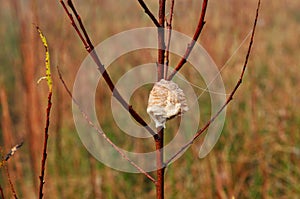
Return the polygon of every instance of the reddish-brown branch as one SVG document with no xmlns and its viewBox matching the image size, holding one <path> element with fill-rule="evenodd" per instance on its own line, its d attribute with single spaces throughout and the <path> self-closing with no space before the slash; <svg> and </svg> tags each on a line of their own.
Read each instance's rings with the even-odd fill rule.
<svg viewBox="0 0 300 199">
<path fill-rule="evenodd" d="M 167 22 L 167 26 L 168 34 L 167 38 L 166 53 L 166 58 L 165 56 L 166 62 L 164 72 L 164 79 L 167 79 L 168 74 L 169 60 L 169 52 L 171 39 L 172 31 L 172 23 L 174 11 L 174 6 L 175 0 L 172 0 L 171 2 L 170 11 L 170 15 L 169 22 Z"/>
<path fill-rule="evenodd" d="M 147 6 L 143 0 L 138 0 L 139 3 L 144 10 L 144 11 L 150 18 L 156 26 L 157 27 L 161 27 L 160 24 L 152 13 Z"/>
<path fill-rule="evenodd" d="M 194 142 L 214 121 L 220 114 L 224 109 L 232 100 L 234 95 L 241 84 L 247 67 L 248 62 L 252 47 L 254 39 L 255 32 L 256 28 L 259 11 L 260 5 L 260 0 L 258 0 L 258 1 L 255 18 L 252 30 L 251 38 L 249 44 L 248 50 L 246 55 L 243 67 L 241 72 L 240 77 L 232 91 L 222 107 L 219 110 L 205 125 L 205 126 L 196 133 L 193 138 L 176 153 L 166 162 L 166 166 L 168 164 L 175 158 L 180 154 Z"/>
<path fill-rule="evenodd" d="M 11 190 L 14 198 L 17 199 L 18 199 L 14 186 L 11 180 L 10 174 L 8 169 L 8 165 L 7 167 L 6 163 L 4 163 L 4 167 L 6 172 L 8 181 L 10 185 Z"/>
<path fill-rule="evenodd" d="M 16 199 L 18 198 L 12 181 L 11 180 L 10 174 L 9 171 L 7 164 L 7 160 L 8 161 L 10 157 L 12 157 L 17 150 L 23 145 L 23 140 L 21 143 L 16 145 L 12 148 L 11 149 L 6 155 L 3 159 L 3 157 L 1 157 L 0 162 L 0 169 L 3 166 L 5 170 L 9 184 L 10 184 L 10 188 L 12 192 L 14 198 Z M 4 199 L 4 195 L 1 185 L 0 188 L 1 197 Z"/>
<path fill-rule="evenodd" d="M 8 160 L 9 160 L 11 156 L 12 157 L 17 150 L 23 145 L 23 140 L 21 143 L 16 145 L 12 148 L 11 149 L 9 153 L 7 153 L 5 157 L 1 157 L 0 162 L 0 169 L 3 166 L 5 169 L 7 176 L 8 181 L 10 185 L 11 190 L 14 198 L 16 199 L 18 198 L 16 192 L 14 188 L 13 181 L 12 183 L 11 179 L 8 166 L 6 165 Z M 3 191 L 1 185 L 0 187 L 1 197 L 4 199 L 4 196 Z"/>
<path fill-rule="evenodd" d="M 164 78 L 164 70 L 165 52 L 165 37 L 164 39 L 165 33 L 164 27 L 165 19 L 165 8 L 166 0 L 159 0 L 159 11 L 158 16 L 159 14 L 159 20 L 160 28 L 158 28 L 158 60 L 157 67 L 158 81 Z"/>
<path fill-rule="evenodd" d="M 60 1 L 72 24 L 76 32 L 80 38 L 84 45 L 87 51 L 90 55 L 96 64 L 98 69 L 101 73 L 106 83 L 109 87 L 114 96 L 120 103 L 131 115 L 136 121 L 140 124 L 153 136 L 155 140 L 159 140 L 159 136 L 152 130 L 141 116 L 133 109 L 131 105 L 128 104 L 115 87 L 114 84 L 111 79 L 104 66 L 101 62 L 97 54 L 94 50 L 94 47 L 88 35 L 87 31 L 86 31 L 79 15 L 77 12 L 75 7 L 71 0 L 68 0 L 68 4 L 76 17 L 77 20 L 84 35 L 85 39 L 83 37 L 74 21 L 74 20 L 71 14 L 66 7 L 63 1 L 62 0 Z"/>
<path fill-rule="evenodd" d="M 79 110 L 84 118 L 90 126 L 98 132 L 113 148 L 126 160 L 139 171 L 142 173 L 154 183 L 156 183 L 156 180 L 150 175 L 140 167 L 134 162 L 117 146 L 107 137 L 105 133 L 100 130 L 90 119 L 86 113 L 82 110 L 79 104 L 75 98 L 73 98 L 73 96 L 70 90 L 67 86 L 58 67 L 57 66 L 59 77 L 64 87 L 68 94 Z"/>
<path fill-rule="evenodd" d="M 89 47 L 87 43 L 81 33 L 76 24 L 72 15 L 68 10 L 63 0 L 60 0 L 60 4 L 61 3 L 63 7 L 71 22 L 71 24 L 80 38 L 80 39 L 83 43 L 86 49 L 90 48 Z"/>
<path fill-rule="evenodd" d="M 41 172 L 39 177 L 40 181 L 39 192 L 39 199 L 43 198 L 43 186 L 45 182 L 44 179 L 45 174 L 45 170 L 47 155 L 47 149 L 49 133 L 48 133 L 50 121 L 50 113 L 52 105 L 51 99 L 52 97 L 52 91 L 49 91 L 48 96 L 48 103 L 46 111 L 46 123 L 44 132 L 44 136 L 43 153 L 41 165 Z"/>
<path fill-rule="evenodd" d="M 23 145 L 23 140 L 21 143 L 16 145 L 12 148 L 11 149 L 9 153 L 7 153 L 4 159 L 6 161 L 8 161 L 11 156 L 13 156 L 16 151 Z"/>
<path fill-rule="evenodd" d="M 2 199 L 5 199 L 2 187 L 1 186 L 0 184 L 0 195 Z"/>
<path fill-rule="evenodd" d="M 196 30 L 193 36 L 193 38 L 191 42 L 189 43 L 184 55 L 179 62 L 172 73 L 169 75 L 168 80 L 171 80 L 182 67 L 186 62 L 195 44 L 198 39 L 205 24 L 204 17 L 205 19 L 206 10 L 208 2 L 208 0 L 203 0 L 201 13 L 200 16 Z"/>
<path fill-rule="evenodd" d="M 67 2 L 69 6 L 74 14 L 76 18 L 83 33 L 85 37 L 85 39 L 88 45 L 89 49 L 87 49 L 89 52 L 93 50 L 94 48 L 93 44 L 92 43 L 84 26 L 80 16 L 77 12 L 73 3 L 72 0 L 68 0 Z"/>
<path fill-rule="evenodd" d="M 165 12 L 166 0 L 159 0 L 159 12 L 158 12 L 160 28 L 158 28 L 158 59 L 157 72 L 158 78 L 157 80 L 159 81 L 164 78 L 164 74 L 165 52 L 165 32 L 164 28 L 165 18 Z M 157 132 L 160 138 L 160 140 L 156 141 L 156 155 L 157 173 L 156 194 L 156 198 L 159 199 L 163 199 L 164 197 L 164 169 L 165 171 L 163 160 L 164 134 L 164 128 L 158 128 Z"/>
<path fill-rule="evenodd" d="M 160 140 L 156 142 L 156 154 L 157 170 L 157 174 L 156 191 L 156 198 L 159 199 L 163 199 L 164 197 L 164 173 L 165 169 L 163 161 L 163 153 L 164 133 L 164 129 L 162 128 L 158 130 L 158 135 L 159 135 L 161 139 Z"/>
</svg>

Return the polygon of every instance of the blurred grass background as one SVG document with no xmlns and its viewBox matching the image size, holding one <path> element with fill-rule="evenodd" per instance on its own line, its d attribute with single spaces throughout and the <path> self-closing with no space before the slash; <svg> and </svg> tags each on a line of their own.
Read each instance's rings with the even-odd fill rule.
<svg viewBox="0 0 300 199">
<path fill-rule="evenodd" d="M 70 24 L 58 1 L 16 0 L 6 1 L 0 0 L 0 61 L 0 119 L 0 143 L 2 156 L 9 151 L 12 146 L 24 139 L 25 144 L 8 162 L 8 167 L 19 198 L 36 198 L 47 95 L 47 87 L 44 82 L 37 86 L 36 82 L 44 73 L 44 51 L 32 22 L 39 25 L 47 37 L 50 48 L 54 85 L 53 108 L 51 115 L 50 134 L 46 175 L 45 198 L 155 198 L 155 188 L 143 175 L 118 172 L 105 166 L 92 158 L 81 143 L 74 127 L 71 109 L 71 102 L 59 81 L 55 66 L 60 66 L 67 84 L 71 87 L 78 69 L 86 53 Z M 198 149 L 201 143 L 201 139 L 180 158 L 167 169 L 165 187 L 166 198 L 264 198 L 298 198 L 300 194 L 300 129 L 300 111 L 299 107 L 300 95 L 300 72 L 299 68 L 300 58 L 300 2 L 296 0 L 263 0 L 254 45 L 244 82 L 227 110 L 226 123 L 219 141 L 211 153 L 203 159 L 198 159 Z M 199 41 L 205 48 L 220 68 L 227 92 L 231 90 L 239 77 L 249 39 L 235 52 L 251 30 L 255 13 L 256 0 L 228 0 L 224 1 L 210 0 L 208 6 L 206 24 Z M 94 43 L 97 44 L 112 35 L 129 29 L 153 25 L 136 1 L 76 0 L 74 2 Z M 175 6 L 174 29 L 191 36 L 197 23 L 202 1 L 196 0 L 177 0 Z M 114 82 L 123 74 L 134 66 L 144 63 L 155 62 L 156 52 L 146 51 L 141 54 L 133 53 L 127 58 L 121 58 L 110 66 L 109 71 Z M 122 132 L 114 125 L 112 117 L 108 113 L 103 117 L 99 117 L 100 122 L 110 134 L 112 139 L 124 148 L 132 147 L 132 139 L 119 139 Z M 110 105 L 110 94 L 104 82 L 100 82 L 96 100 L 103 102 L 96 109 L 103 114 Z M 132 104 L 150 121 L 145 112 L 146 96 L 151 86 L 136 91 L 132 99 Z M 194 75 L 193 70 L 187 64 L 181 71 L 189 81 L 197 85 L 204 86 L 200 77 Z M 5 169 L 1 168 L 0 183 L 7 199 L 12 197 Z M 135 142 L 134 150 L 142 150 L 145 146 L 152 150 L 152 139 Z M 157 1 L 145 1 L 154 13 L 157 13 Z M 200 102 L 209 108 L 208 95 L 200 97 Z M 170 64 L 175 64 L 179 57 L 173 57 Z M 209 117 L 204 115 L 200 125 Z M 202 92 L 195 87 L 196 94 Z M 173 121 L 175 131 L 177 121 Z"/>
</svg>

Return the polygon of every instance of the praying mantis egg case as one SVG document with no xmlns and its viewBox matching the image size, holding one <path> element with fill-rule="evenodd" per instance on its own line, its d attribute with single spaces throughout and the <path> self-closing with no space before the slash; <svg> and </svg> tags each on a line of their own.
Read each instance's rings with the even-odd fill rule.
<svg viewBox="0 0 300 199">
<path fill-rule="evenodd" d="M 187 101 L 182 89 L 180 89 L 176 83 L 162 79 L 160 81 L 155 83 L 151 91 L 149 96 L 148 103 L 147 112 L 154 121 L 156 126 L 156 128 L 161 127 L 165 128 L 165 124 L 167 119 L 180 115 L 181 115 L 188 110 Z"/>
</svg>

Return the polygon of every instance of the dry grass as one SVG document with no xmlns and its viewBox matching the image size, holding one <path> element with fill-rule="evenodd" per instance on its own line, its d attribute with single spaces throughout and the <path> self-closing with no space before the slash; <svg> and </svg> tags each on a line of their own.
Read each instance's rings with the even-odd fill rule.
<svg viewBox="0 0 300 199">
<path fill-rule="evenodd" d="M 298 106 L 300 99 L 300 75 L 299 64 L 300 28 L 299 1 L 294 0 L 284 1 L 263 1 L 254 47 L 245 79 L 233 102 L 228 108 L 226 123 L 220 139 L 213 151 L 204 159 L 197 159 L 198 147 L 194 146 L 180 159 L 168 167 L 166 175 L 166 198 L 244 198 L 297 198 L 300 193 L 300 177 L 298 165 L 300 165 L 300 113 Z M 7 91 L 14 142 L 22 138 L 26 141 L 17 158 L 12 158 L 9 163 L 13 177 L 21 166 L 22 178 L 17 177 L 16 189 L 20 198 L 31 198 L 37 191 L 34 187 L 32 174 L 37 179 L 39 173 L 33 173 L 30 164 L 29 146 L 28 125 L 25 114 L 27 106 L 25 84 L 23 74 L 22 39 L 19 32 L 25 31 L 35 31 L 31 23 L 36 21 L 30 13 L 31 6 L 21 5 L 19 14 L 27 17 L 26 23 L 21 27 L 12 5 L 6 1 L 1 0 L 0 28 L 1 46 L 0 87 Z M 52 123 L 49 141 L 49 155 L 45 189 L 45 198 L 93 198 L 90 177 L 91 161 L 74 128 L 69 100 L 54 72 L 54 87 Z M 227 0 L 223 3 L 212 0 L 208 7 L 207 23 L 199 40 L 208 51 L 222 71 L 223 78 L 228 91 L 232 88 L 238 77 L 247 46 L 247 41 L 234 56 L 233 54 L 250 30 L 254 14 L 256 1 Z M 40 26 L 47 37 L 52 57 L 53 66 L 58 65 L 62 68 L 66 80 L 71 86 L 81 62 L 87 54 L 76 37 L 58 1 L 36 2 L 36 14 Z M 153 25 L 140 8 L 136 1 L 106 0 L 77 1 L 75 2 L 95 43 L 100 42 L 111 35 L 128 29 Z M 99 194 L 103 198 L 154 198 L 155 194 L 154 188 L 143 175 L 122 173 L 108 168 L 100 163 L 96 163 Z M 191 36 L 198 19 L 197 13 L 201 3 L 195 0 L 177 1 L 174 19 L 174 28 Z M 130 61 L 121 58 L 108 69 L 114 81 L 133 66 L 143 63 L 155 61 L 156 54 L 152 52 L 144 52 L 145 57 L 132 53 Z M 34 51 L 35 59 L 33 77 L 33 83 L 43 74 L 43 46 L 28 43 L 26 49 Z M 46 105 L 46 84 L 34 87 L 38 94 L 37 108 L 43 110 Z M 111 138 L 125 148 L 133 144 L 131 139 L 118 140 L 118 135 L 122 133 L 114 126 L 115 133 Z M 0 184 L 4 189 L 8 199 L 11 195 L 5 173 L 1 170 Z M 104 102 L 99 110 L 110 103 L 106 86 L 96 96 Z M 188 76 L 190 81 L 199 85 L 201 81 L 199 77 L 191 76 L 192 72 L 187 66 L 181 71 Z M 4 124 L 0 124 L 0 147 L 8 150 L 10 146 L 4 142 Z M 108 115 L 104 118 L 100 118 L 100 122 L 111 131 L 112 118 Z M 156 12 L 156 1 L 148 1 L 151 9 Z M 133 102 L 144 99 L 140 93 L 136 93 Z M 139 151 L 143 143 L 139 141 L 134 147 Z M 232 54 L 233 58 L 222 68 Z M 0 110 L 3 123 L 2 104 Z M 151 139 L 148 144 L 151 151 Z M 172 61 L 176 63 L 176 56 Z M 145 110 L 138 110 L 143 114 Z"/>
</svg>

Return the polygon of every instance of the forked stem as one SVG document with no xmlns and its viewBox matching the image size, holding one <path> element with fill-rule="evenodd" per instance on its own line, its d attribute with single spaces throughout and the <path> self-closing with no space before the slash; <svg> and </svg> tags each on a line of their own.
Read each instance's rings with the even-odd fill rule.
<svg viewBox="0 0 300 199">
<path fill-rule="evenodd" d="M 107 137 L 105 133 L 98 128 L 90 119 L 86 113 L 81 109 L 80 105 L 77 101 L 73 96 L 70 90 L 66 84 L 58 67 L 57 67 L 59 78 L 61 81 L 65 89 L 69 96 L 77 107 L 88 124 L 90 126 L 100 134 L 116 151 L 126 160 L 134 167 L 140 172 L 143 174 L 154 183 L 156 183 L 156 180 L 149 174 L 140 167 L 134 162 L 117 146 Z"/>
<path fill-rule="evenodd" d="M 243 67 L 241 72 L 240 77 L 232 91 L 227 99 L 224 104 L 212 118 L 205 124 L 203 128 L 200 129 L 188 143 L 187 143 L 169 159 L 165 164 L 167 165 L 173 160 L 187 148 L 191 145 L 192 145 L 195 140 L 209 127 L 220 114 L 224 109 L 232 100 L 234 95 L 238 89 L 242 82 L 247 66 L 252 47 L 254 39 L 255 32 L 257 23 L 260 5 L 260 0 L 258 0 L 258 1 L 255 18 L 252 30 L 251 38 L 249 44 Z"/>
<path fill-rule="evenodd" d="M 71 0 L 67 0 L 68 4 L 75 16 L 83 33 L 83 35 L 82 35 L 73 18 L 72 15 L 67 8 L 63 0 L 59 0 L 69 18 L 73 27 L 83 43 L 87 51 L 94 61 L 95 62 L 105 81 L 111 91 L 113 95 L 120 103 L 131 115 L 137 122 L 141 125 L 153 136 L 154 140 L 160 139 L 159 138 L 159 136 L 152 130 L 141 116 L 134 110 L 132 106 L 128 104 L 115 87 L 115 86 L 101 61 L 96 52 L 87 32 L 79 15 L 74 5 Z"/>
<path fill-rule="evenodd" d="M 157 20 L 153 14 L 147 6 L 143 0 L 138 0 L 139 3 L 144 10 L 145 12 L 150 18 L 156 26 L 156 27 L 160 27 L 161 26 L 159 22 Z"/>
<path fill-rule="evenodd" d="M 209 0 L 203 0 L 201 13 L 200 16 L 197 27 L 193 36 L 193 37 L 192 41 L 188 44 L 186 51 L 184 55 L 179 62 L 173 71 L 169 76 L 169 77 L 166 79 L 171 80 L 176 74 L 183 66 L 187 61 L 188 58 L 192 50 L 200 35 L 205 24 L 205 20 L 204 20 L 206 12 L 208 1 Z"/>
</svg>

